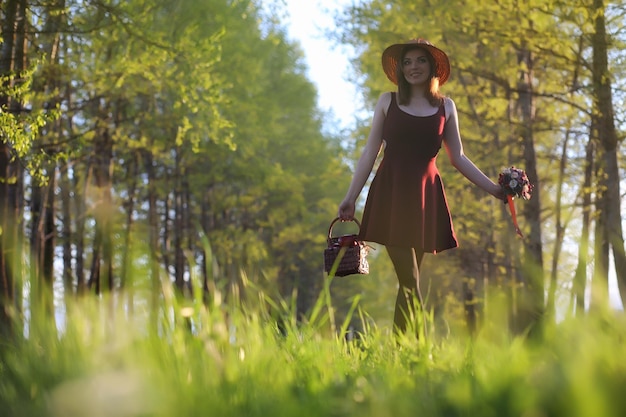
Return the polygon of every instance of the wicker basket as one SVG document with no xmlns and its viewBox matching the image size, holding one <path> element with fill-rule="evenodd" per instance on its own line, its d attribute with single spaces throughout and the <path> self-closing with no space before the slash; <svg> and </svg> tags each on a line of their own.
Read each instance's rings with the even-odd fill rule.
<svg viewBox="0 0 626 417">
<path fill-rule="evenodd" d="M 369 247 L 362 241 L 358 240 L 358 234 L 345 235 L 332 237 L 332 230 L 335 223 L 341 219 L 339 218 L 334 219 L 329 228 L 327 242 L 328 246 L 324 251 L 324 268 L 326 272 L 335 276 L 343 276 L 355 274 L 369 274 L 369 265 L 366 258 L 369 252 Z M 352 219 L 357 224 L 360 230 L 360 224 L 357 219 Z"/>
</svg>

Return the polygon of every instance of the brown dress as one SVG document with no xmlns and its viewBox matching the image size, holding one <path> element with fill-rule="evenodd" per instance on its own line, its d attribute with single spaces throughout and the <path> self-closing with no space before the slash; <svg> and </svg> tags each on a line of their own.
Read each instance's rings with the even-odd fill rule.
<svg viewBox="0 0 626 417">
<path fill-rule="evenodd" d="M 389 246 L 412 247 L 425 252 L 434 253 L 459 246 L 454 231 L 442 181 L 435 162 L 442 143 L 445 123 L 445 109 L 443 103 L 435 115 L 424 117 L 413 116 L 400 109 L 396 100 L 396 94 L 392 92 L 392 97 L 383 128 L 383 138 L 386 142 L 384 155 L 370 187 L 361 224 L 360 239 Z"/>
</svg>

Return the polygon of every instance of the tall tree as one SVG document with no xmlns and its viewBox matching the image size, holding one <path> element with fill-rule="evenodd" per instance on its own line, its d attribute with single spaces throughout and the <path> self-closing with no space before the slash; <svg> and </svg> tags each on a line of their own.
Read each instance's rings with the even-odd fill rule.
<svg viewBox="0 0 626 417">
<path fill-rule="evenodd" d="M 597 168 L 598 182 L 596 190 L 597 208 L 595 243 L 595 270 L 594 281 L 597 285 L 594 299 L 603 304 L 608 303 L 608 289 L 609 251 L 612 247 L 621 300 L 626 306 L 626 254 L 624 250 L 624 242 L 621 215 L 620 177 L 619 173 L 618 154 L 619 139 L 615 125 L 615 115 L 612 91 L 612 77 L 609 69 L 608 58 L 609 41 L 606 29 L 606 7 L 603 0 L 593 0 L 591 11 L 594 21 L 594 31 L 592 35 L 593 101 L 594 110 L 592 115 L 594 130 L 594 140 L 598 140 Z"/>
<path fill-rule="evenodd" d="M 517 108 L 519 112 L 519 135 L 522 139 L 524 165 L 530 180 L 535 186 L 531 200 L 524 206 L 526 218 L 530 224 L 530 230 L 524 252 L 522 281 L 520 287 L 522 309 L 515 321 L 514 327 L 520 332 L 524 331 L 540 320 L 544 310 L 544 280 L 542 235 L 541 231 L 540 204 L 541 188 L 538 184 L 537 159 L 536 157 L 534 124 L 536 115 L 536 109 L 534 93 L 534 62 L 535 58 L 526 44 L 526 39 L 522 39 L 521 43 L 515 46 L 517 54 L 517 63 L 520 68 L 517 85 L 518 96 L 517 103 Z M 533 27 L 531 16 L 527 15 L 521 24 Z"/>
<path fill-rule="evenodd" d="M 61 152 L 58 148 L 63 136 L 61 119 L 47 125 L 47 130 L 34 146 L 52 157 L 45 165 L 47 182 L 34 178 L 31 182 L 30 214 L 31 230 L 30 238 L 31 258 L 31 284 L 33 300 L 31 304 L 33 310 L 40 307 L 43 312 L 54 318 L 53 303 L 54 259 L 57 233 L 55 224 L 56 212 L 55 196 L 57 185 L 56 155 Z M 46 75 L 36 79 L 33 89 L 41 99 L 43 108 L 54 109 L 58 107 L 61 101 L 60 93 L 62 81 L 59 76 L 61 34 L 64 30 L 65 0 L 54 0 L 42 5 L 43 22 L 42 33 L 38 35 L 41 53 L 46 59 L 41 72 Z"/>
<path fill-rule="evenodd" d="M 19 240 L 22 217 L 20 191 L 23 187 L 20 169 L 13 146 L 29 138 L 11 132 L 11 128 L 19 124 L 22 117 L 23 103 L 12 92 L 20 81 L 18 77 L 26 68 L 26 18 L 27 0 L 8 0 L 2 15 L 2 46 L 0 54 L 0 110 L 3 114 L 2 123 L 2 135 L 0 139 L 0 300 L 0 332 L 4 334 L 11 331 L 12 317 L 16 315 L 15 303 L 19 301 L 20 265 L 19 254 L 21 253 Z"/>
<path fill-rule="evenodd" d="M 573 297 L 575 297 L 575 314 L 579 316 L 585 314 L 585 298 L 587 279 L 587 271 L 589 255 L 590 230 L 592 210 L 592 186 L 593 172 L 595 171 L 594 162 L 594 150 L 596 145 L 595 141 L 590 138 L 587 144 L 584 161 L 584 177 L 582 185 L 582 203 L 581 236 L 578 251 L 578 261 L 575 273 L 573 287 Z"/>
</svg>

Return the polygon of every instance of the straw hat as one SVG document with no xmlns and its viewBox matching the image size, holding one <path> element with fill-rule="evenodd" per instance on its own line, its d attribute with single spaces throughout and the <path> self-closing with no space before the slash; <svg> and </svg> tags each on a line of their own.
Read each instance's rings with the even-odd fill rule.
<svg viewBox="0 0 626 417">
<path fill-rule="evenodd" d="M 428 41 L 421 38 L 410 40 L 404 43 L 394 44 L 386 48 L 382 55 L 382 65 L 385 73 L 390 81 L 397 85 L 396 72 L 397 64 L 405 47 L 416 45 L 430 53 L 435 62 L 435 74 L 439 79 L 439 85 L 443 85 L 448 79 L 451 71 L 448 57 L 445 52 L 437 48 Z"/>
</svg>

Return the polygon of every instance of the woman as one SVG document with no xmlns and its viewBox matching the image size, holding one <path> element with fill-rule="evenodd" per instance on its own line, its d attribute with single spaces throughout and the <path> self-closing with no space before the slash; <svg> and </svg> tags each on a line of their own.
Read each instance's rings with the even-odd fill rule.
<svg viewBox="0 0 626 417">
<path fill-rule="evenodd" d="M 354 218 L 356 201 L 371 172 L 378 154 L 384 146 L 384 155 L 370 187 L 361 223 L 360 239 L 385 245 L 395 270 L 399 284 L 394 313 L 394 331 L 401 333 L 405 332 L 409 321 L 416 313 L 414 299 L 422 306 L 422 297 L 419 288 L 419 271 L 424 252 L 435 253 L 458 246 L 447 203 L 444 188 L 436 164 L 437 155 L 443 142 L 452 165 L 472 182 L 498 199 L 505 199 L 502 188 L 479 170 L 464 153 L 459 131 L 456 106 L 452 99 L 442 96 L 438 87 L 446 82 L 450 74 L 449 59 L 445 53 L 424 39 L 416 39 L 403 43 L 391 45 L 382 54 L 382 67 L 390 81 L 397 85 L 397 92 L 383 92 L 376 105 L 369 136 L 347 193 L 339 208 L 338 215 L 343 221 Z"/>
</svg>

